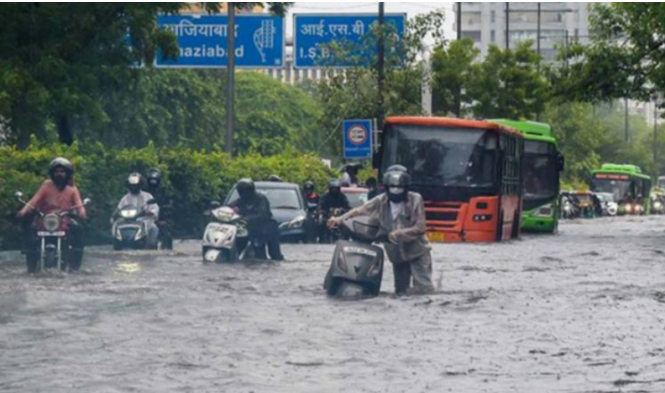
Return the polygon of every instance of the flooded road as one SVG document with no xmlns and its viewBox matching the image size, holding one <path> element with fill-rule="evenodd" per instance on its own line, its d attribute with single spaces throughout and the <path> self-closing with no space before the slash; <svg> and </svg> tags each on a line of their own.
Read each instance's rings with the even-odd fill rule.
<svg viewBox="0 0 665 393">
<path fill-rule="evenodd" d="M 17 254 L 0 254 L 0 392 L 387 392 L 665 392 L 665 217 L 599 219 L 564 223 L 558 236 L 525 236 L 522 240 L 500 245 L 436 245 L 434 249 L 434 278 L 440 292 L 432 296 L 393 298 L 392 271 L 385 271 L 381 297 L 352 303 L 327 300 L 321 286 L 332 252 L 333 245 L 285 245 L 285 263 L 248 263 L 237 265 L 202 265 L 198 242 L 177 243 L 175 252 L 115 252 L 105 248 L 88 249 L 82 274 L 27 276 Z"/>
</svg>

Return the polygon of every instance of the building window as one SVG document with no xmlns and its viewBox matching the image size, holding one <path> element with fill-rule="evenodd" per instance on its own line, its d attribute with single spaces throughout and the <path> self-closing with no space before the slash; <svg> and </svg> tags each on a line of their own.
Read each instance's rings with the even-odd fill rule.
<svg viewBox="0 0 665 393">
<path fill-rule="evenodd" d="M 490 35 L 490 41 L 491 43 L 495 43 L 496 37 L 495 30 L 491 30 Z"/>
<path fill-rule="evenodd" d="M 492 10 L 490 15 L 490 19 L 491 23 L 495 23 L 496 21 L 496 12 L 493 10 Z"/>
</svg>

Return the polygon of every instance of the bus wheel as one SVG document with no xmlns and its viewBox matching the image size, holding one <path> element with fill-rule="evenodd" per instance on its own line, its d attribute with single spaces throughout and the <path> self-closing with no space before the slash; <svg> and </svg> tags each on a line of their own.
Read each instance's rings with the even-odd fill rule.
<svg viewBox="0 0 665 393">
<path fill-rule="evenodd" d="M 499 214 L 496 232 L 496 240 L 497 242 L 501 242 L 503 238 L 503 217 L 504 215 L 502 210 Z"/>
</svg>

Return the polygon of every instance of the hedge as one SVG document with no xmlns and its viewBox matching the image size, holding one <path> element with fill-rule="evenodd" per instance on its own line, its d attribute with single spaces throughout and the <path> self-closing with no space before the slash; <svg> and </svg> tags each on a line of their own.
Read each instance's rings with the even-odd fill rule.
<svg viewBox="0 0 665 393">
<path fill-rule="evenodd" d="M 18 225 L 13 217 L 21 206 L 14 198 L 15 191 L 20 190 L 29 197 L 34 194 L 46 177 L 49 162 L 56 156 L 68 157 L 74 163 L 76 171 L 75 180 L 83 198 L 91 198 L 92 202 L 88 209 L 89 219 L 88 243 L 95 244 L 110 242 L 110 226 L 109 219 L 119 200 L 126 193 L 125 182 L 128 174 L 135 171 L 145 174 L 149 168 L 158 167 L 163 172 L 163 183 L 173 199 L 174 233 L 181 237 L 199 237 L 206 221 L 202 213 L 212 200 L 223 200 L 235 182 L 242 177 L 250 177 L 256 180 L 266 179 L 270 174 L 278 174 L 284 181 L 302 184 L 307 180 L 313 180 L 319 190 L 323 190 L 331 177 L 338 175 L 326 167 L 315 155 L 302 153 L 288 147 L 279 155 L 267 157 L 254 154 L 231 158 L 228 154 L 217 150 L 208 151 L 174 148 L 159 149 L 151 145 L 141 149 L 105 149 L 101 144 L 64 146 L 60 145 L 43 145 L 34 141 L 26 151 L 4 146 L 0 147 L 0 212 L 5 219 L 0 221 L 0 249 L 16 248 L 19 240 Z"/>
</svg>

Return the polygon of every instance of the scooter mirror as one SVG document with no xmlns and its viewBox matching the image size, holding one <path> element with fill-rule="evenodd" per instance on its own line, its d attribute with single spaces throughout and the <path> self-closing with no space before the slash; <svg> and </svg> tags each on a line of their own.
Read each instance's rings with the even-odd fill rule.
<svg viewBox="0 0 665 393">
<path fill-rule="evenodd" d="M 147 201 L 146 204 L 151 205 L 157 204 L 157 201 L 155 199 L 151 199 Z"/>
<path fill-rule="evenodd" d="M 210 207 L 214 209 L 220 207 L 221 205 L 222 204 L 218 201 L 211 201 L 210 203 Z"/>
<path fill-rule="evenodd" d="M 89 198 L 85 198 L 83 201 L 83 205 L 87 205 L 91 203 L 91 199 Z"/>
<path fill-rule="evenodd" d="M 14 194 L 17 200 L 18 199 L 22 199 L 24 194 L 22 192 L 18 191 Z"/>
</svg>

